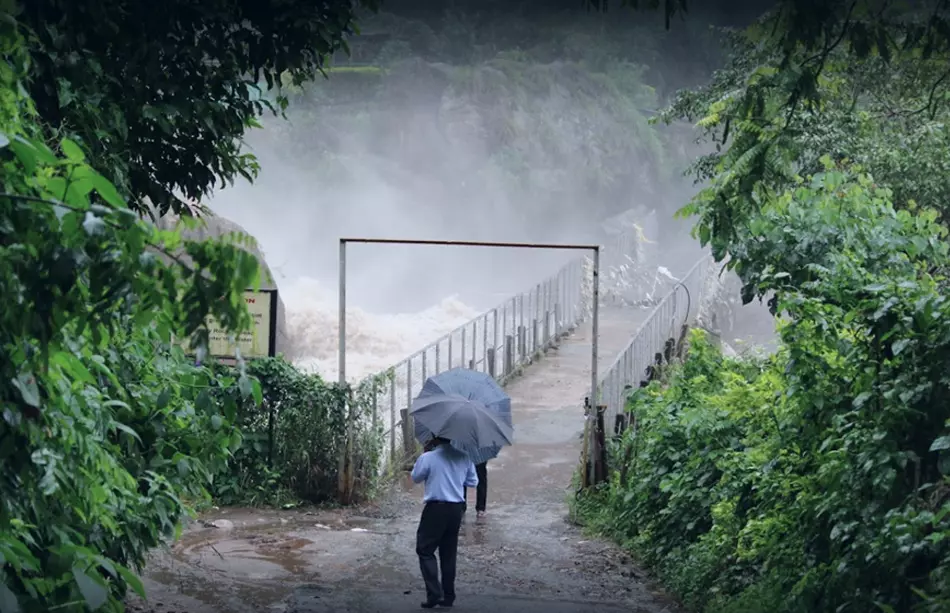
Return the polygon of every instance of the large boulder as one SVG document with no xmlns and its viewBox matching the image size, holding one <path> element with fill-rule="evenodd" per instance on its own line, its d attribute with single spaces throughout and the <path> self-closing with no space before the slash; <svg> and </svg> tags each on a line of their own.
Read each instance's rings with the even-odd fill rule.
<svg viewBox="0 0 950 613">
<path fill-rule="evenodd" d="M 250 233 L 238 224 L 214 213 L 208 209 L 195 207 L 194 211 L 197 216 L 197 224 L 195 228 L 183 227 L 179 228 L 183 237 L 191 240 L 200 240 L 217 238 L 232 233 L 239 233 L 254 238 Z M 294 357 L 288 354 L 291 350 L 287 329 L 284 303 L 278 290 L 276 349 L 278 354 L 284 353 L 287 358 Z M 278 289 L 272 273 L 255 239 L 247 245 L 242 245 L 255 256 L 259 264 L 261 272 L 261 289 Z M 158 227 L 165 230 L 173 229 L 179 226 L 179 216 L 169 213 L 155 221 Z"/>
</svg>

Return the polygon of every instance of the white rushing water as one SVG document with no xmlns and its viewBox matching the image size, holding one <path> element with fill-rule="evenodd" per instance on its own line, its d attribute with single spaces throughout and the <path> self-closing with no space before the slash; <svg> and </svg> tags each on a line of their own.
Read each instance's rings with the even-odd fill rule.
<svg viewBox="0 0 950 613">
<path fill-rule="evenodd" d="M 346 365 L 348 380 L 355 381 L 384 370 L 403 360 L 420 349 L 477 316 L 480 312 L 463 303 L 455 296 L 448 296 L 430 307 L 417 313 L 379 314 L 352 307 L 347 308 Z M 281 294 L 285 304 L 287 331 L 295 364 L 302 370 L 317 373 L 328 380 L 336 380 L 338 372 L 338 296 L 314 279 L 305 277 L 281 282 Z"/>
</svg>

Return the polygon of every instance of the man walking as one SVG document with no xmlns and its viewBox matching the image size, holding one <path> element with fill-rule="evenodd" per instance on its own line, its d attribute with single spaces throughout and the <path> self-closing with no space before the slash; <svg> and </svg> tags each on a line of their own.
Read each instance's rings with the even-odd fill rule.
<svg viewBox="0 0 950 613">
<path fill-rule="evenodd" d="M 476 489 L 476 517 L 481 518 L 485 516 L 487 505 L 487 462 L 483 462 L 475 465 L 476 474 L 478 482 Z M 468 487 L 465 490 L 465 508 L 467 508 L 467 501 Z"/>
<path fill-rule="evenodd" d="M 467 455 L 453 448 L 446 439 L 435 438 L 431 449 L 422 454 L 415 463 L 411 475 L 413 482 L 418 483 L 425 482 L 424 505 L 417 532 L 416 549 L 426 589 L 426 600 L 420 605 L 424 608 L 433 608 L 438 605 L 450 607 L 454 604 L 456 565 L 459 532 L 465 505 L 465 487 L 477 487 L 478 479 L 473 462 Z M 439 559 L 437 563 L 435 554 L 437 550 Z M 439 570 L 441 565 L 441 583 Z"/>
</svg>

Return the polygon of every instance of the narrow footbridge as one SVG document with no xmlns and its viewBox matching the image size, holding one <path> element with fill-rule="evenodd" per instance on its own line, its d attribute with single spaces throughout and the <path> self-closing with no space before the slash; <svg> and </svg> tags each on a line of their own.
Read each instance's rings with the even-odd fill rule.
<svg viewBox="0 0 950 613">
<path fill-rule="evenodd" d="M 713 261 L 705 256 L 678 279 L 650 263 L 636 232 L 619 235 L 601 249 L 598 332 L 592 339 L 593 262 L 587 255 L 575 258 L 538 284 L 475 318 L 391 367 L 383 376 L 369 379 L 360 386 L 372 402 L 372 421 L 384 431 L 381 471 L 398 467 L 417 452 L 407 408 L 429 376 L 461 366 L 492 374 L 512 395 L 516 423 L 527 419 L 543 398 L 552 398 L 575 407 L 576 430 L 588 432 L 582 452 L 593 460 L 601 450 L 597 426 L 612 432 L 627 426 L 623 405 L 628 389 L 639 387 L 657 361 L 670 358 L 688 328 L 703 313 L 715 283 Z M 598 343 L 598 411 L 589 411 L 592 342 Z M 519 427 L 516 436 L 520 445 L 524 434 Z"/>
</svg>

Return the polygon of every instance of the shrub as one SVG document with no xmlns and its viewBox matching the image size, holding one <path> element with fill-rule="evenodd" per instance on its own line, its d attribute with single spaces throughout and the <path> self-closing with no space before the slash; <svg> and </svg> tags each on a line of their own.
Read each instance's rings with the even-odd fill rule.
<svg viewBox="0 0 950 613">
<path fill-rule="evenodd" d="M 288 504 L 300 501 L 322 503 L 336 498 L 339 478 L 339 460 L 346 451 L 348 427 L 355 444 L 351 451 L 357 460 L 355 489 L 358 496 L 366 496 L 371 493 L 376 480 L 381 438 L 373 429 L 366 399 L 358 388 L 351 396 L 351 389 L 325 383 L 319 375 L 302 373 L 280 357 L 250 361 L 247 373 L 261 383 L 263 403 L 239 400 L 231 386 L 221 389 L 240 405 L 238 422 L 244 442 L 236 451 L 226 471 L 216 478 L 213 489 L 214 498 L 222 504 Z"/>
<path fill-rule="evenodd" d="M 894 211 L 887 190 L 878 188 L 866 177 L 830 170 L 771 200 L 748 226 L 749 236 L 732 250 L 749 296 L 776 295 L 774 308 L 789 318 L 779 329 L 783 347 L 769 359 L 745 361 L 721 357 L 700 332 L 692 332 L 690 355 L 663 386 L 655 384 L 632 395 L 629 407 L 640 424 L 636 434 L 626 435 L 616 456 L 632 458 L 624 483 L 620 466 L 609 484 L 580 505 L 593 525 L 625 541 L 693 610 L 723 613 L 769 610 L 779 613 L 850 611 L 938 611 L 950 604 L 950 382 L 950 306 L 946 302 L 947 235 L 932 212 Z"/>
</svg>

